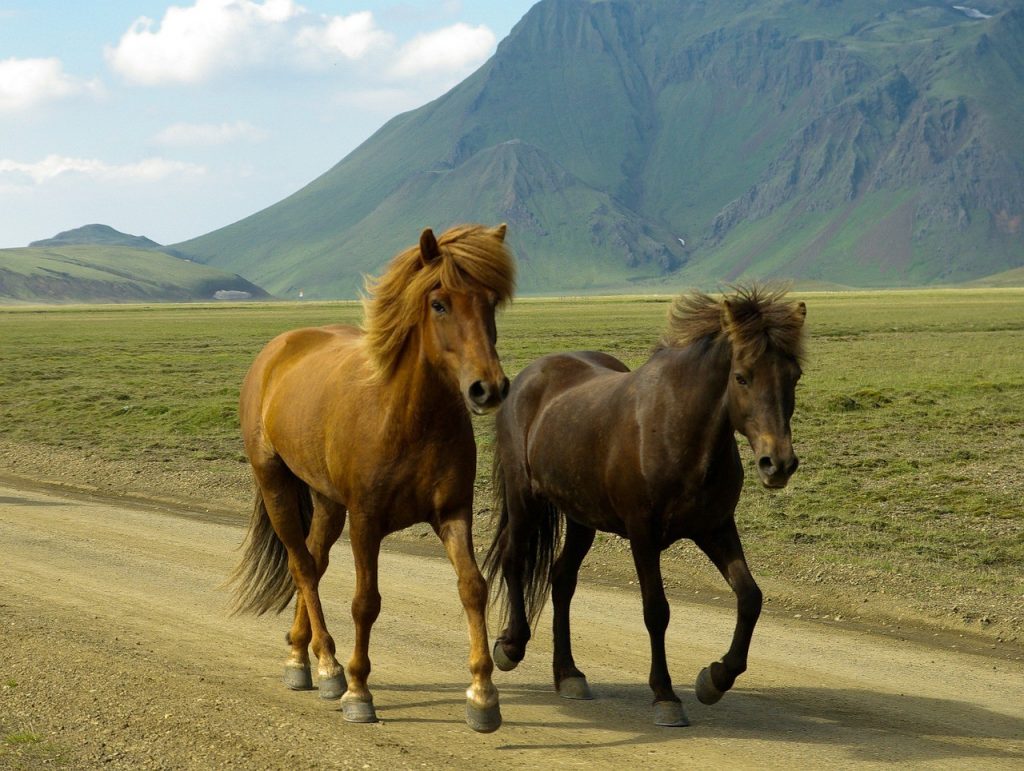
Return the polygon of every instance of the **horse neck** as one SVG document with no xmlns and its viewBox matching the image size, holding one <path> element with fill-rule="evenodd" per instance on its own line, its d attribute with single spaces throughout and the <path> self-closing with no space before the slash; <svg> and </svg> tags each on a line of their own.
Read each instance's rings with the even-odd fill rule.
<svg viewBox="0 0 1024 771">
<path fill-rule="evenodd" d="M 409 337 L 396 367 L 384 388 L 384 400 L 389 417 L 389 428 L 398 435 L 411 439 L 421 438 L 439 426 L 448 431 L 461 419 L 469 420 L 458 389 L 426 356 L 420 334 L 417 329 Z"/>
<path fill-rule="evenodd" d="M 731 347 L 727 340 L 721 339 L 709 343 L 707 348 L 700 348 L 699 344 L 680 349 L 665 349 L 651 359 L 661 358 L 657 377 L 658 387 L 665 400 L 666 429 L 673 429 L 677 438 L 690 437 L 708 443 L 715 443 L 722 434 L 732 435 L 733 430 L 728 405 L 728 385 L 731 368 Z"/>
</svg>

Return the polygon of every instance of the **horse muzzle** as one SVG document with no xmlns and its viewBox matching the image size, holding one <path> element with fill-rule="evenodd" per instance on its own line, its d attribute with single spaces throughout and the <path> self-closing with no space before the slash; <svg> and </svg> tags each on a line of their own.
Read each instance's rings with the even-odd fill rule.
<svg viewBox="0 0 1024 771">
<path fill-rule="evenodd" d="M 784 488 L 799 465 L 799 460 L 793 453 L 786 456 L 761 455 L 757 464 L 758 473 L 764 486 L 771 489 L 779 489 Z"/>
<path fill-rule="evenodd" d="M 477 380 L 471 383 L 464 391 L 466 403 L 471 412 L 477 415 L 484 415 L 492 412 L 497 409 L 507 396 L 509 392 L 510 382 L 503 374 L 497 381 Z"/>
</svg>

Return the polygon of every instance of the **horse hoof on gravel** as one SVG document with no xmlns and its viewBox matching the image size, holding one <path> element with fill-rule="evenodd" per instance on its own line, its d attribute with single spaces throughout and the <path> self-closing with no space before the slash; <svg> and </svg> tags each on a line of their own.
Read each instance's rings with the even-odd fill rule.
<svg viewBox="0 0 1024 771">
<path fill-rule="evenodd" d="M 466 722 L 471 729 L 480 733 L 491 733 L 497 730 L 502 724 L 502 718 L 499 704 L 495 703 L 491 706 L 482 708 L 474 704 L 471 700 L 467 700 L 466 709 Z"/>
<path fill-rule="evenodd" d="M 360 723 L 373 723 L 377 722 L 377 718 L 373 704 L 372 697 L 357 697 L 346 693 L 341 700 L 341 704 L 344 718 L 347 722 Z"/>
<path fill-rule="evenodd" d="M 495 666 L 502 671 L 510 671 L 516 668 L 520 662 L 514 661 L 507 656 L 500 640 L 496 640 L 493 647 L 492 656 Z"/>
<path fill-rule="evenodd" d="M 706 705 L 710 705 L 714 704 L 720 700 L 724 694 L 715 685 L 711 677 L 710 669 L 706 667 L 701 670 L 698 676 L 695 685 L 696 696 L 700 702 Z"/>
<path fill-rule="evenodd" d="M 574 676 L 565 678 L 558 683 L 557 688 L 559 694 L 562 698 L 576 700 L 592 700 L 594 696 L 585 677 L 579 676 Z"/>
<path fill-rule="evenodd" d="M 319 694 L 319 698 L 327 700 L 335 700 L 341 697 L 346 690 L 347 686 L 344 672 L 332 677 L 320 678 L 318 682 Z"/>
<path fill-rule="evenodd" d="M 654 721 L 655 725 L 668 727 L 684 727 L 690 725 L 689 721 L 680 702 L 672 701 L 660 701 L 654 703 Z"/>
<path fill-rule="evenodd" d="M 292 690 L 311 690 L 313 687 L 310 667 L 290 666 L 286 665 L 284 669 L 284 675 L 283 679 L 285 686 Z"/>
</svg>

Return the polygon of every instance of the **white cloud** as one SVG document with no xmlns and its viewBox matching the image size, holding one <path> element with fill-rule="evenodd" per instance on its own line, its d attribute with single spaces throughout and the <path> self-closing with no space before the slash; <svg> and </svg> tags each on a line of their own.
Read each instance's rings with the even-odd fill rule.
<svg viewBox="0 0 1024 771">
<path fill-rule="evenodd" d="M 173 161 L 157 157 L 150 158 L 134 163 L 117 165 L 94 159 L 74 158 L 52 154 L 34 164 L 0 158 L 0 182 L 30 181 L 36 185 L 48 183 L 64 175 L 79 175 L 102 181 L 157 181 L 171 176 L 205 174 L 205 168 L 195 164 Z"/>
<path fill-rule="evenodd" d="M 463 74 L 471 67 L 483 62 L 496 46 L 496 37 L 490 29 L 482 25 L 475 28 L 462 22 L 439 30 L 419 35 L 402 47 L 396 62 L 391 69 L 392 75 L 399 78 L 412 77 L 423 74 Z"/>
<path fill-rule="evenodd" d="M 404 80 L 420 82 L 426 78 L 461 78 L 485 60 L 495 48 L 497 38 L 489 28 L 461 23 L 421 34 L 400 47 L 395 36 L 379 27 L 371 11 L 357 11 L 347 15 L 316 14 L 289 0 L 196 0 L 190 7 L 170 6 L 160 21 L 143 17 L 136 20 L 115 46 L 105 48 L 108 65 L 127 80 L 144 85 L 203 82 L 231 72 L 279 70 L 324 71 L 341 63 L 356 67 L 364 83 Z"/>
<path fill-rule="evenodd" d="M 158 132 L 153 139 L 158 144 L 169 146 L 212 146 L 226 144 L 237 140 L 260 141 L 268 137 L 268 132 L 258 128 L 245 121 L 237 121 L 233 123 L 209 124 L 175 123 Z"/>
<path fill-rule="evenodd" d="M 371 13 L 366 11 L 344 16 L 327 16 L 312 13 L 290 0 L 197 0 L 189 7 L 169 7 L 160 22 L 144 17 L 137 19 L 115 47 L 106 47 L 105 54 L 110 66 L 128 80 L 145 85 L 202 82 L 228 71 L 288 66 L 324 68 L 339 54 L 348 59 L 361 59 L 375 48 L 394 45 L 391 36 L 377 28 Z"/>
<path fill-rule="evenodd" d="M 85 82 L 67 75 L 60 60 L 56 58 L 42 58 L 22 59 L 10 58 L 0 61 L 0 111 L 16 111 L 29 109 L 45 102 L 85 92 L 96 92 L 100 88 L 98 82 Z"/>
<path fill-rule="evenodd" d="M 393 35 L 377 29 L 372 13 L 367 10 L 346 16 L 340 16 L 319 19 L 316 23 L 304 26 L 294 38 L 294 42 L 300 54 L 300 58 L 316 66 L 316 58 L 325 58 L 336 52 L 350 60 L 359 60 L 375 49 L 387 49 L 394 45 Z"/>
</svg>

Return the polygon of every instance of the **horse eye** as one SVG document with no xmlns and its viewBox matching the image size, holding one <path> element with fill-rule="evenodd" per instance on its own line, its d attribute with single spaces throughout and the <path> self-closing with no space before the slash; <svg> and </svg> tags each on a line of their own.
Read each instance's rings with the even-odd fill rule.
<svg viewBox="0 0 1024 771">
<path fill-rule="evenodd" d="M 445 313 L 447 310 L 443 303 L 437 300 L 433 300 L 431 303 L 432 308 L 436 313 L 441 314 Z"/>
<path fill-rule="evenodd" d="M 738 384 L 742 386 L 747 386 L 748 382 L 746 378 L 742 375 L 737 373 L 735 376 L 735 379 Z"/>
</svg>

